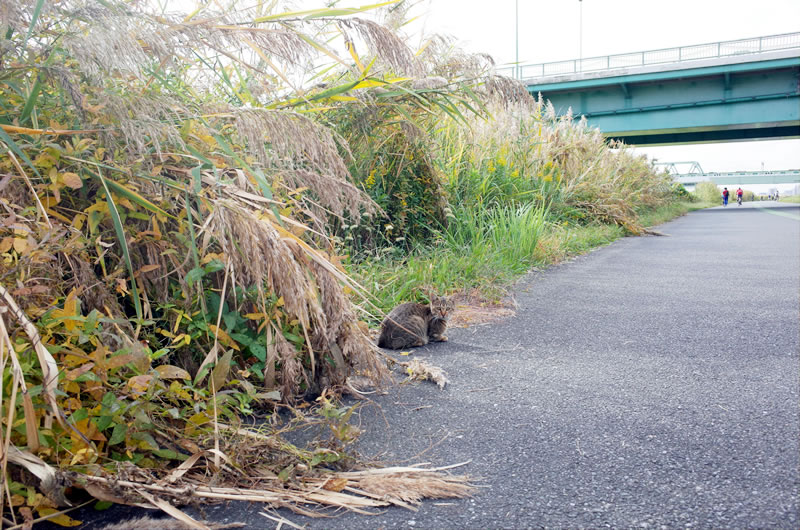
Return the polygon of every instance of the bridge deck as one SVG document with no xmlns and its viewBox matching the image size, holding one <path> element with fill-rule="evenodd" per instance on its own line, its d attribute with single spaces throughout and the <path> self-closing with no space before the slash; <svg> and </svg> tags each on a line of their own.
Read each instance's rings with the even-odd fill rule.
<svg viewBox="0 0 800 530">
<path fill-rule="evenodd" d="M 570 108 L 575 116 L 585 116 L 590 126 L 598 127 L 607 137 L 625 140 L 628 144 L 651 145 L 783 137 L 800 137 L 800 33 L 782 35 L 784 44 L 796 47 L 780 50 L 682 61 L 676 63 L 639 65 L 588 72 L 579 72 L 526 80 L 527 89 L 534 95 L 540 93 L 552 102 L 559 114 L 566 114 Z"/>
</svg>

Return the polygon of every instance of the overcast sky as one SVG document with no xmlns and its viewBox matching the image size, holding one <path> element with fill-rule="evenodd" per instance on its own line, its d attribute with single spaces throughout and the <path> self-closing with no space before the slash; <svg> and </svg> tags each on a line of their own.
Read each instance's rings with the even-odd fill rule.
<svg viewBox="0 0 800 530">
<path fill-rule="evenodd" d="M 800 31 L 800 0 L 760 0 L 756 2 L 736 2 L 728 0 L 524 0 L 518 0 L 518 39 L 520 64 L 576 59 L 580 56 L 589 57 L 746 38 Z M 465 50 L 492 54 L 499 66 L 515 61 L 516 52 L 515 23 L 515 0 L 423 0 L 415 9 L 427 32 L 449 34 L 457 38 Z M 698 161 L 705 171 L 767 170 L 800 168 L 800 139 L 750 142 L 733 142 L 679 146 L 648 147 L 638 149 L 664 162 L 679 161 Z"/>
<path fill-rule="evenodd" d="M 490 53 L 499 67 L 515 62 L 517 43 L 520 64 L 548 62 L 649 50 L 787 33 L 800 32 L 800 0 L 759 0 L 755 2 L 723 0 L 409 0 L 416 3 L 408 15 L 419 17 L 407 27 L 412 46 L 419 47 L 422 32 L 454 36 L 465 51 Z M 706 172 L 800 169 L 800 139 L 792 139 L 637 148 L 641 152 L 662 162 L 697 161 Z M 320 7 L 331 0 L 287 0 L 293 9 Z M 380 0 L 337 0 L 338 7 L 353 7 L 376 2 Z M 518 39 L 515 30 L 517 20 L 519 25 Z"/>
</svg>

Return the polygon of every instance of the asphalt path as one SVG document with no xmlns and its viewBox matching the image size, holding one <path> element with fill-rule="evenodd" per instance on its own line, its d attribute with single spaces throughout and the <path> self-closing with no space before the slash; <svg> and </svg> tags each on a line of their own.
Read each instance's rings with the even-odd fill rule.
<svg viewBox="0 0 800 530">
<path fill-rule="evenodd" d="M 456 471 L 476 476 L 479 492 L 467 500 L 426 500 L 416 513 L 395 507 L 372 517 L 352 514 L 316 521 L 281 511 L 293 523 L 324 529 L 391 528 L 666 527 L 720 527 L 799 528 L 800 479 L 800 206 L 763 202 L 698 211 L 658 227 L 670 237 L 628 237 L 565 264 L 527 275 L 514 289 L 517 315 L 495 323 L 449 331 L 450 341 L 418 349 L 414 352 L 446 370 L 451 382 L 444 391 L 427 382 L 396 386 L 361 409 L 360 423 L 366 430 L 357 447 L 361 455 L 393 464 L 430 463 L 437 466 L 470 461 Z M 245 521 L 253 528 L 275 528 L 275 524 L 259 516 L 256 505 L 229 505 L 205 510 L 205 515 L 216 521 Z"/>
</svg>

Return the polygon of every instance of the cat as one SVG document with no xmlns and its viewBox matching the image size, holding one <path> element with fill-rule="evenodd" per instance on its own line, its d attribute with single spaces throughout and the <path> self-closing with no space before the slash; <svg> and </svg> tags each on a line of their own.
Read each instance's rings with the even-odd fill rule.
<svg viewBox="0 0 800 530">
<path fill-rule="evenodd" d="M 400 349 L 425 345 L 430 341 L 448 341 L 444 334 L 446 330 L 447 320 L 454 307 L 452 300 L 446 297 L 430 295 L 431 304 L 424 304 L 409 302 L 398 305 L 387 316 L 381 324 L 381 331 L 378 343 L 379 347 L 391 349 Z"/>
</svg>

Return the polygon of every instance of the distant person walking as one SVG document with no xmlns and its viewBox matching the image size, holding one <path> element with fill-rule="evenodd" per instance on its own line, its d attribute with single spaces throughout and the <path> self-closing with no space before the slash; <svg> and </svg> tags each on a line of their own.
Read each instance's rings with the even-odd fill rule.
<svg viewBox="0 0 800 530">
<path fill-rule="evenodd" d="M 736 193 L 737 195 L 737 202 L 739 206 L 741 206 L 743 197 L 743 191 L 740 186 L 740 188 L 738 188 Z"/>
<path fill-rule="evenodd" d="M 723 202 L 723 206 L 727 206 L 728 202 L 729 194 L 727 187 L 725 187 L 722 193 Z"/>
</svg>

